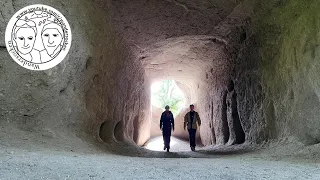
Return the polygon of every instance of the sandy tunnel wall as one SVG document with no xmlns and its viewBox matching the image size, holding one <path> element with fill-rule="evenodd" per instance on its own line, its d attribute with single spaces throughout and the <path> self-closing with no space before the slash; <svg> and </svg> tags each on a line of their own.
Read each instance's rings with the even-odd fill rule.
<svg viewBox="0 0 320 180">
<path fill-rule="evenodd" d="M 52 6 L 59 10 L 67 19 L 71 27 L 73 38 L 72 45 L 68 55 L 61 64 L 49 70 L 38 72 L 26 70 L 18 65 L 12 60 L 4 46 L 4 36 L 1 35 L 0 62 L 0 122 L 3 128 L 4 138 L 8 138 L 15 134 L 20 137 L 19 132 L 24 132 L 28 137 L 36 136 L 35 140 L 45 136 L 46 142 L 57 141 L 67 142 L 71 144 L 76 141 L 70 139 L 80 137 L 88 140 L 99 139 L 99 133 L 105 142 L 111 142 L 115 140 L 114 130 L 119 122 L 124 122 L 118 128 L 122 141 L 133 142 L 133 137 L 139 145 L 148 139 L 148 133 L 144 133 L 149 107 L 147 99 L 146 86 L 144 80 L 144 72 L 139 61 L 133 61 L 125 45 L 115 32 L 110 22 L 111 12 L 107 1 L 102 3 L 87 1 L 69 1 L 27 1 L 5 1 L 1 9 L 3 16 L 2 22 L 8 22 L 14 12 L 30 4 L 44 4 Z M 1 32 L 5 32 L 5 26 L 1 26 Z M 137 125 L 133 125 L 134 120 Z"/>
<path fill-rule="evenodd" d="M 251 107 L 261 103 L 261 92 L 257 91 L 257 87 L 254 83 L 250 84 L 250 80 L 254 79 L 260 85 L 259 61 L 256 61 L 254 47 L 255 39 L 252 32 L 251 14 L 252 10 L 249 3 L 242 3 L 236 7 L 232 13 L 225 20 L 215 27 L 214 35 L 212 41 L 219 45 L 219 49 L 214 52 L 221 55 L 216 58 L 212 59 L 212 66 L 206 69 L 202 76 L 203 81 L 200 85 L 198 96 L 199 111 L 202 113 L 203 125 L 200 130 L 202 143 L 205 145 L 216 144 L 229 144 L 242 143 L 246 140 L 252 142 L 256 141 L 259 137 L 262 130 L 258 128 L 253 128 L 259 121 L 259 109 L 254 109 Z M 227 86 L 230 81 L 234 83 L 234 89 L 228 94 Z M 228 101 L 232 102 L 234 108 L 229 107 Z"/>
<path fill-rule="evenodd" d="M 309 144 L 319 143 L 319 77 L 319 1 L 304 2 L 295 0 L 285 2 L 273 1 L 268 2 L 262 1 L 246 1 L 236 7 L 226 20 L 215 28 L 218 37 L 224 40 L 227 50 L 231 56 L 227 76 L 234 81 L 237 94 L 238 111 L 240 120 L 248 142 L 259 142 L 271 140 L 286 139 L 291 136 L 297 137 L 302 142 Z M 206 130 L 202 130 L 202 141 L 206 144 L 211 144 L 216 140 L 218 144 L 223 143 L 223 118 L 218 116 L 223 97 L 220 92 L 226 88 L 226 81 L 220 84 L 215 81 L 207 83 L 218 88 L 203 94 L 203 106 L 204 118 L 208 119 L 209 126 L 205 126 Z M 216 137 L 210 136 L 210 124 L 212 120 L 216 126 L 214 129 Z M 216 98 L 213 105 L 205 99 Z M 209 113 L 211 107 L 218 108 L 213 110 L 214 118 Z"/>
<path fill-rule="evenodd" d="M 273 140 L 287 139 L 292 136 L 298 138 L 298 140 L 307 144 L 312 144 L 319 143 L 319 110 L 319 78 L 319 50 L 318 46 L 319 42 L 319 15 L 318 8 L 320 4 L 317 0 L 306 3 L 301 1 L 290 0 L 285 2 L 273 1 L 268 2 L 260 1 L 256 1 L 250 6 L 254 8 L 251 15 L 244 19 L 243 23 L 235 23 L 236 28 L 231 39 L 226 36 L 227 42 L 234 44 L 230 47 L 234 47 L 237 52 L 232 61 L 232 72 L 229 76 L 235 81 L 235 88 L 238 92 L 237 100 L 239 116 L 244 130 L 246 134 L 246 140 L 250 142 L 258 142 Z M 237 7 L 233 12 L 229 17 L 237 14 Z"/>
<path fill-rule="evenodd" d="M 292 135 L 296 137 L 302 142 L 309 144 L 319 143 L 320 138 L 319 123 L 320 111 L 319 92 L 320 86 L 319 73 L 320 66 L 319 55 L 320 51 L 319 47 L 320 39 L 320 11 L 319 13 L 320 2 L 315 0 L 306 2 L 297 0 L 292 0 L 283 2 L 271 1 L 267 3 L 261 1 L 257 4 L 257 8 L 261 8 L 265 11 L 256 15 L 255 23 L 258 29 L 258 35 L 262 64 L 263 90 L 265 93 L 265 100 L 263 104 L 265 123 L 268 128 L 268 135 L 272 138 L 278 137 L 283 139 Z"/>
</svg>

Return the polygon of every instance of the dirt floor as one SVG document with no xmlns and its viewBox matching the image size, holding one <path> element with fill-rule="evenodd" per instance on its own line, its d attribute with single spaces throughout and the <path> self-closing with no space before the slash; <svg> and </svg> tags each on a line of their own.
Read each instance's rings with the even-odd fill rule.
<svg viewBox="0 0 320 180">
<path fill-rule="evenodd" d="M 320 179 L 320 165 L 311 163 L 302 163 L 268 160 L 253 157 L 231 156 L 204 158 L 146 158 L 130 157 L 108 154 L 88 154 L 68 152 L 57 152 L 45 150 L 32 152 L 20 150 L 4 150 L 2 149 L 0 153 L 0 180 L 19 179 L 113 179 L 149 179 L 215 179 L 219 180 L 224 179 L 241 179 L 245 180 L 254 179 L 313 179 Z"/>
<path fill-rule="evenodd" d="M 127 145 L 109 146 L 105 144 L 100 145 L 100 147 L 93 143 L 89 143 L 82 140 L 80 138 L 58 134 L 53 138 L 45 134 L 31 134 L 26 131 L 21 131 L 14 128 L 10 129 L 8 126 L 0 131 L 0 180 L 33 179 L 31 180 L 44 179 L 56 180 L 59 179 L 109 179 L 113 180 L 122 179 L 208 179 L 215 179 L 219 180 L 224 179 L 241 179 L 245 180 L 252 179 L 320 179 L 320 160 L 318 150 L 320 145 L 315 145 L 306 147 L 298 143 L 293 139 L 287 139 L 282 142 L 271 142 L 257 146 L 249 144 L 226 147 L 222 146 L 198 147 L 197 152 L 191 152 L 187 142 L 172 138 L 172 148 L 170 154 L 162 151 L 161 136 L 149 142 L 158 141 L 154 147 L 156 151 L 151 151 L 144 148 L 134 148 Z M 119 153 L 117 154 L 104 150 L 107 148 Z"/>
</svg>

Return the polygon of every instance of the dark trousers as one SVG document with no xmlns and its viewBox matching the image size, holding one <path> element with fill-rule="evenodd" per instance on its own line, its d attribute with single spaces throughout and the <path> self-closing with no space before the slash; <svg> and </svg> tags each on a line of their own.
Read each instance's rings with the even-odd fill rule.
<svg viewBox="0 0 320 180">
<path fill-rule="evenodd" d="M 188 129 L 189 135 L 190 147 L 195 147 L 196 145 L 196 129 Z"/>
<path fill-rule="evenodd" d="M 171 129 L 167 129 L 163 131 L 163 136 L 164 146 L 169 149 L 170 147 L 171 133 Z"/>
</svg>

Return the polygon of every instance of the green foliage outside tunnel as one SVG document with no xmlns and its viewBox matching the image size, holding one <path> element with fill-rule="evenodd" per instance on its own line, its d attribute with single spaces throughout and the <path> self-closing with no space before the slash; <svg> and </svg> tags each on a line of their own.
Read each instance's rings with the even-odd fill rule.
<svg viewBox="0 0 320 180">
<path fill-rule="evenodd" d="M 168 105 L 170 106 L 170 109 L 174 115 L 174 116 L 178 115 L 182 108 L 184 107 L 185 103 L 185 99 L 184 95 L 179 88 L 175 83 L 175 81 L 171 80 L 165 80 L 158 83 L 155 83 L 152 88 L 152 105 L 157 107 L 160 108 L 164 109 L 165 106 Z"/>
</svg>

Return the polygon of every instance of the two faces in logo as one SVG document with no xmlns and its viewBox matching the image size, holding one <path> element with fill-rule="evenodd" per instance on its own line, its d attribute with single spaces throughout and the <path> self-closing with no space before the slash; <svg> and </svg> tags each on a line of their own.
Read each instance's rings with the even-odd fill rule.
<svg viewBox="0 0 320 180">
<path fill-rule="evenodd" d="M 23 20 L 19 19 L 16 23 L 13 29 L 13 33 L 12 37 L 14 45 L 17 49 L 17 53 L 24 59 L 31 62 L 38 63 L 43 63 L 51 60 L 57 56 L 61 50 L 64 38 L 63 30 L 57 23 L 51 22 L 43 26 L 41 33 L 41 38 L 44 49 L 38 47 L 34 48 L 36 40 L 38 31 L 37 32 L 37 27 L 35 22 L 31 20 Z"/>
</svg>

